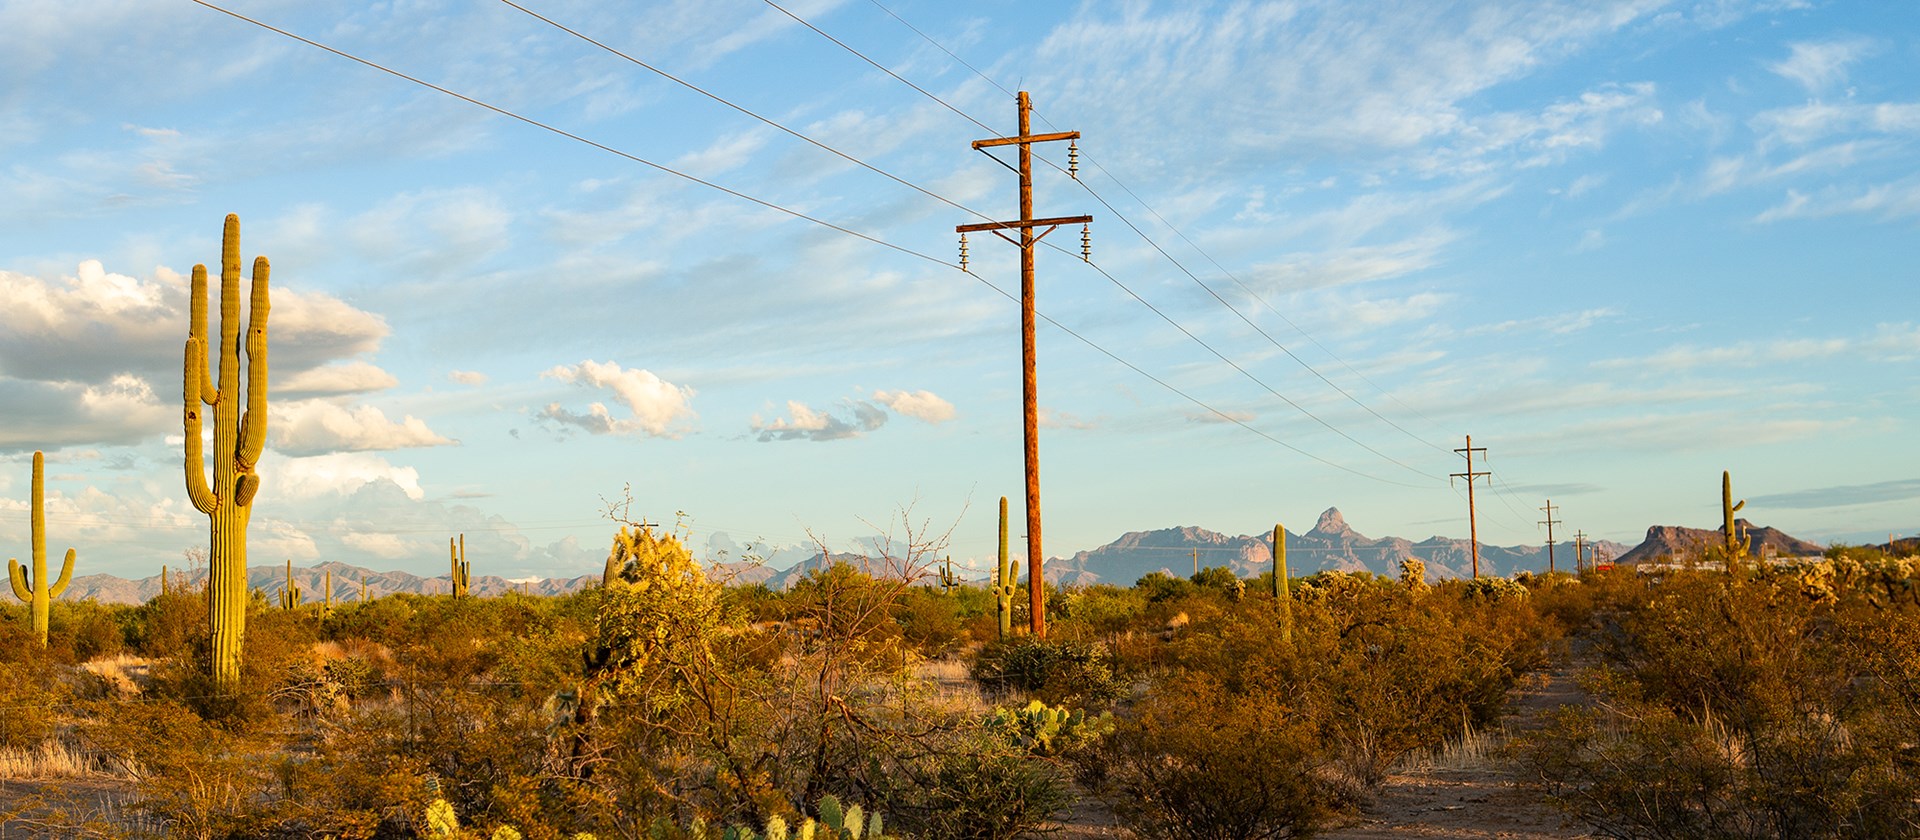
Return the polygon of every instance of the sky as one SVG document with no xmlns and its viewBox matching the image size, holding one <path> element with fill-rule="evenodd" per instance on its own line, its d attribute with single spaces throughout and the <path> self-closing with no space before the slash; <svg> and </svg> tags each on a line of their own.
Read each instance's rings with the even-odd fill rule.
<svg viewBox="0 0 1920 840">
<path fill-rule="evenodd" d="M 1478 535 L 1489 544 L 1539 543 L 1549 498 L 1562 540 L 1575 532 L 1634 545 L 1650 525 L 1718 526 L 1720 470 L 1729 470 L 1745 517 L 1824 544 L 1920 531 L 1920 246 L 1920 12 L 1909 4 L 1722 0 L 1222 3 L 780 0 L 313 3 L 211 0 L 232 11 L 525 119 L 508 116 L 186 0 L 4 0 L 0 24 L 0 553 L 26 556 L 30 452 L 47 451 L 48 549 L 78 548 L 81 574 L 150 575 L 207 542 L 208 521 L 185 499 L 180 392 L 190 268 L 218 262 L 222 218 L 239 214 L 243 256 L 271 259 L 269 438 L 248 542 L 253 565 L 330 561 L 434 575 L 460 533 L 480 574 L 570 576 L 599 569 L 612 529 L 608 511 L 679 527 L 702 557 L 790 556 L 795 548 L 926 550 L 984 570 L 995 552 L 998 497 L 1010 497 L 1016 558 L 1023 552 L 1018 251 L 989 234 L 972 234 L 963 273 L 954 226 L 1017 216 L 1015 175 L 970 141 L 1016 133 L 1013 90 L 1032 93 L 1035 131 L 1080 131 L 1074 179 L 1064 143 L 1035 145 L 1037 216 L 1093 215 L 1088 262 L 1076 228 L 1058 229 L 1037 252 L 1043 535 L 1049 556 L 1095 548 L 1128 531 L 1191 525 L 1232 534 L 1308 528 L 1330 506 L 1364 535 L 1467 536 L 1465 436 L 1479 448 Z"/>
</svg>

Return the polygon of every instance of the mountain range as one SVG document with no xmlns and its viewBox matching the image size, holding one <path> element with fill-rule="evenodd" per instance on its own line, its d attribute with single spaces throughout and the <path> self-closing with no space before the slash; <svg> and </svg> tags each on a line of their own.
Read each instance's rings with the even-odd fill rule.
<svg viewBox="0 0 1920 840">
<path fill-rule="evenodd" d="M 1157 570 L 1185 577 L 1195 568 L 1224 566 L 1243 579 L 1257 576 L 1272 569 L 1272 534 L 1229 536 L 1195 526 L 1128 532 L 1105 546 L 1047 560 L 1046 578 L 1060 585 L 1112 584 L 1126 586 Z M 1435 536 L 1416 541 L 1394 536 L 1370 538 L 1352 529 L 1337 508 L 1328 508 L 1307 532 L 1286 532 L 1289 571 L 1297 577 L 1323 570 L 1362 571 L 1397 576 L 1400 560 L 1411 557 L 1425 562 L 1429 580 L 1472 575 L 1472 544 L 1467 540 Z M 327 570 L 332 571 L 335 602 L 355 601 L 364 582 L 369 598 L 395 593 L 440 594 L 451 592 L 447 577 L 424 577 L 400 571 L 378 571 L 326 561 L 311 567 L 293 567 L 293 575 L 309 602 L 319 601 Z M 839 561 L 880 575 L 898 575 L 904 564 L 898 558 L 782 549 L 774 558 L 786 566 L 746 562 L 713 562 L 712 576 L 736 584 L 759 583 L 782 590 L 813 571 Z M 1605 540 L 1587 544 L 1587 559 L 1631 563 L 1686 556 L 1719 541 L 1719 529 L 1650 526 L 1646 539 L 1636 548 Z M 141 603 L 161 593 L 160 576 L 132 580 L 102 574 L 74 577 L 63 599 L 93 599 L 106 603 Z M 472 578 L 471 591 L 481 597 L 516 591 L 545 596 L 560 595 L 598 584 L 598 570 L 578 577 L 513 580 L 483 575 Z M 1498 576 L 1549 568 L 1549 551 L 1545 545 L 1499 546 L 1479 545 L 1480 573 Z M 1775 557 L 1818 555 L 1822 547 L 1768 528 L 1739 521 L 1752 535 L 1756 552 Z M 285 566 L 249 567 L 248 586 L 275 596 L 283 588 L 288 573 Z M 1553 548 L 1553 566 L 1571 570 L 1575 546 L 1562 542 Z M 195 588 L 204 584 L 206 569 L 173 572 L 173 582 Z M 983 583 L 979 573 L 961 576 Z"/>
</svg>

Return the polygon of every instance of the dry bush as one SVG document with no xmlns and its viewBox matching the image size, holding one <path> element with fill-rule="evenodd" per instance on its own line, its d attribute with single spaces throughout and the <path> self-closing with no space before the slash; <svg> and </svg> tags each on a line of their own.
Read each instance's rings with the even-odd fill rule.
<svg viewBox="0 0 1920 840">
<path fill-rule="evenodd" d="M 1920 766 L 1911 737 L 1920 727 L 1920 639 L 1913 631 L 1920 609 L 1873 605 L 1858 593 L 1809 598 L 1797 579 L 1779 570 L 1758 569 L 1733 576 L 1709 572 L 1674 571 L 1623 605 L 1595 647 L 1602 663 L 1584 677 L 1600 703 L 1591 708 L 1562 710 L 1552 727 L 1529 740 L 1524 756 L 1561 804 L 1604 836 L 1621 838 L 1920 837 Z"/>
</svg>

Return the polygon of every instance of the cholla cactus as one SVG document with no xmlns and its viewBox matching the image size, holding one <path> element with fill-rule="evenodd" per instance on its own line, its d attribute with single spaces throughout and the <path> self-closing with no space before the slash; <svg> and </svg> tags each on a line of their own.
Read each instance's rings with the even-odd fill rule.
<svg viewBox="0 0 1920 840">
<path fill-rule="evenodd" d="M 1424 562 L 1415 557 L 1409 557 L 1402 560 L 1399 565 L 1400 577 L 1400 583 L 1411 592 L 1418 593 L 1424 593 L 1432 587 L 1426 582 L 1426 568 Z"/>
<path fill-rule="evenodd" d="M 1495 577 L 1481 577 L 1468 582 L 1466 592 L 1471 597 L 1494 601 L 1511 599 L 1525 600 L 1532 593 L 1523 585 L 1510 579 Z"/>
<path fill-rule="evenodd" d="M 1795 576 L 1802 596 L 1815 603 L 1834 603 L 1838 601 L 1838 591 L 1836 587 L 1836 574 L 1834 564 L 1830 561 L 1822 560 L 1798 566 Z"/>
<path fill-rule="evenodd" d="M 1301 600 L 1311 603 L 1323 603 L 1355 600 L 1370 584 L 1370 577 L 1364 573 L 1353 573 L 1337 570 L 1325 570 L 1302 580 L 1299 588 Z"/>
</svg>

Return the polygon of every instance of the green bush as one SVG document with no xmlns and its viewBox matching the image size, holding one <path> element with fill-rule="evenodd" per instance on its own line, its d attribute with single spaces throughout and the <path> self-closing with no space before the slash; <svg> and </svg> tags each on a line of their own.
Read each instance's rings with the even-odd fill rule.
<svg viewBox="0 0 1920 840">
<path fill-rule="evenodd" d="M 1070 640 L 1038 640 L 1027 636 L 1007 641 L 991 643 L 984 647 L 972 665 L 973 677 L 985 688 L 995 691 L 1010 691 L 1054 705 L 1103 705 L 1121 697 L 1127 688 L 1115 677 L 1105 646 L 1099 643 Z"/>
</svg>

